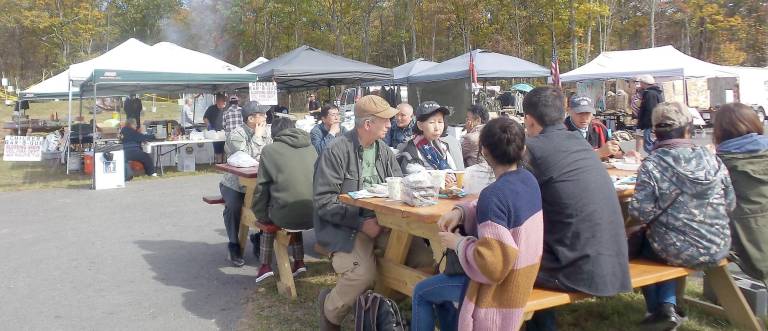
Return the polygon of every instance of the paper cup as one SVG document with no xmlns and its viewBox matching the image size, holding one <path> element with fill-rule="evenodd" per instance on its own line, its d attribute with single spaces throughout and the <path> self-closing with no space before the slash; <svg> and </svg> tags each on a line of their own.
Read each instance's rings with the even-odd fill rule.
<svg viewBox="0 0 768 331">
<path fill-rule="evenodd" d="M 433 185 L 438 188 L 441 189 L 445 189 L 445 181 L 446 171 L 442 170 L 430 170 L 426 171 L 430 174 L 432 181 Z"/>
<path fill-rule="evenodd" d="M 463 171 L 453 171 L 452 173 L 455 175 L 456 179 L 456 186 L 459 188 L 463 188 L 464 180 L 464 176 L 465 172 Z"/>
<path fill-rule="evenodd" d="M 386 180 L 389 198 L 393 200 L 401 200 L 401 196 L 402 178 L 400 177 L 388 177 L 384 180 Z"/>
</svg>

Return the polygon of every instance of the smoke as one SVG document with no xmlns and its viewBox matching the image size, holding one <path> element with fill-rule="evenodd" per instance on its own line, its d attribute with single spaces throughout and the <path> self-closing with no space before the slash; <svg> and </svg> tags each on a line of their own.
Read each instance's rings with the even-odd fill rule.
<svg viewBox="0 0 768 331">
<path fill-rule="evenodd" d="M 230 51 L 232 44 L 232 38 L 227 37 L 227 14 L 232 7 L 232 0 L 187 0 L 175 17 L 165 19 L 161 26 L 163 36 L 165 40 L 187 48 L 196 50 L 216 57 L 225 60 Z"/>
</svg>

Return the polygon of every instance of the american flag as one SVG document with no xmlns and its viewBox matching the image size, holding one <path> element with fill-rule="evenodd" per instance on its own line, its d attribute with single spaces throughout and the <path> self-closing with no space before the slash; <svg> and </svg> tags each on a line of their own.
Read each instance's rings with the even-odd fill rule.
<svg viewBox="0 0 768 331">
<path fill-rule="evenodd" d="M 470 55 L 469 68 L 470 76 L 472 83 L 476 84 L 478 83 L 477 74 L 474 61 L 473 51 L 470 51 Z"/>
<path fill-rule="evenodd" d="M 559 87 L 561 87 L 560 76 L 558 56 L 556 47 L 553 46 L 552 56 L 550 70 L 553 85 Z"/>
</svg>

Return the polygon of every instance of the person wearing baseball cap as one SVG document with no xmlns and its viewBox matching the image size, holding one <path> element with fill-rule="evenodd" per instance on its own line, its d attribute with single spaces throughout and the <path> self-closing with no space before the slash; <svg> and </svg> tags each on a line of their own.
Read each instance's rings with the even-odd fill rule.
<svg viewBox="0 0 768 331">
<path fill-rule="evenodd" d="M 568 130 L 580 133 L 582 137 L 586 139 L 601 159 L 605 159 L 613 156 L 617 156 L 621 154 L 620 148 L 618 142 L 610 140 L 607 127 L 600 120 L 594 120 L 594 115 L 596 111 L 591 98 L 583 96 L 575 95 L 569 101 L 568 111 L 569 115 L 564 122 Z"/>
<path fill-rule="evenodd" d="M 636 145 L 639 152 L 641 146 L 647 153 L 651 152 L 653 146 L 652 127 L 651 119 L 654 108 L 660 103 L 664 101 L 663 93 L 660 87 L 656 85 L 656 82 L 653 76 L 646 74 L 635 77 L 635 80 L 642 94 L 642 96 L 639 108 L 637 122 L 637 128 L 642 130 L 642 140 L 640 140 L 639 131 Z"/>
<path fill-rule="evenodd" d="M 645 258 L 677 266 L 700 269 L 715 265 L 728 256 L 731 245 L 729 214 L 735 206 L 736 198 L 727 168 L 720 159 L 706 147 L 695 145 L 690 138 L 693 127 L 693 119 L 687 108 L 681 104 L 663 102 L 655 107 L 651 121 L 657 141 L 650 155 L 644 159 L 638 170 L 637 181 L 634 196 L 630 201 L 628 208 L 630 216 L 648 225 L 641 255 Z M 677 280 L 669 280 L 642 288 L 648 315 L 640 324 L 649 328 L 673 330 L 683 322 L 676 304 Z"/>
<path fill-rule="evenodd" d="M 445 130 L 445 119 L 452 111 L 434 101 L 427 101 L 420 104 L 415 113 L 416 119 L 415 136 L 408 141 L 397 156 L 401 169 L 406 175 L 426 170 L 463 170 L 464 166 L 462 153 L 458 143 L 452 144 L 442 137 Z M 455 182 L 455 177 L 446 175 L 446 187 L 451 187 Z"/>
<path fill-rule="evenodd" d="M 242 109 L 242 116 L 244 123 L 234 129 L 226 135 L 225 150 L 227 157 L 238 152 L 244 152 L 255 160 L 259 159 L 263 147 L 272 142 L 266 123 L 266 107 L 260 107 L 257 102 L 247 102 Z M 243 248 L 238 243 L 241 214 L 245 193 L 245 187 L 241 185 L 237 176 L 225 172 L 219 186 L 225 206 L 223 216 L 226 230 L 229 241 L 229 259 L 234 266 L 241 267 L 245 262 L 242 254 Z"/>
<path fill-rule="evenodd" d="M 386 177 L 402 177 L 402 173 L 391 148 L 382 140 L 391 126 L 390 120 L 398 111 L 380 96 L 368 95 L 359 99 L 354 106 L 355 124 L 354 129 L 336 138 L 324 150 L 319 157 L 315 167 L 313 186 L 314 216 L 314 228 L 318 244 L 331 253 L 332 266 L 338 275 L 336 286 L 332 289 L 323 289 L 318 296 L 318 304 L 320 311 L 320 330 L 337 330 L 359 296 L 372 287 L 376 277 L 376 265 L 373 252 L 375 239 L 382 231 L 374 212 L 341 203 L 339 199 L 339 195 L 368 188 L 384 182 Z"/>
</svg>

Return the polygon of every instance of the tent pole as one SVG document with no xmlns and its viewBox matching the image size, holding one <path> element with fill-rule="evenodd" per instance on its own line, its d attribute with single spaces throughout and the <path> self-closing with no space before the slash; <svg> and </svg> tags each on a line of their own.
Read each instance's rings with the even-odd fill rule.
<svg viewBox="0 0 768 331">
<path fill-rule="evenodd" d="M 68 131 L 66 135 L 67 140 L 65 146 L 66 146 L 65 157 L 66 174 L 69 175 L 69 158 L 71 146 L 70 147 L 71 138 L 70 140 L 72 122 L 71 118 L 72 110 L 72 81 L 68 79 L 68 120 L 67 118 L 68 124 Z"/>
<path fill-rule="evenodd" d="M 94 97 L 93 112 L 92 117 L 93 121 L 92 130 L 93 130 L 92 135 L 92 139 L 91 152 L 93 153 L 94 161 L 94 171 L 92 171 L 92 189 L 95 189 L 95 178 L 96 174 L 95 167 L 95 157 L 96 135 L 97 132 L 96 127 L 96 123 L 95 118 L 96 120 L 97 106 L 97 85 L 94 81 L 94 90 L 93 88 Z"/>
<path fill-rule="evenodd" d="M 689 106 L 689 102 L 687 85 L 687 81 L 685 75 L 683 75 L 683 85 L 684 97 L 684 101 L 687 108 Z"/>
</svg>

